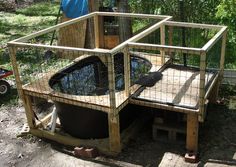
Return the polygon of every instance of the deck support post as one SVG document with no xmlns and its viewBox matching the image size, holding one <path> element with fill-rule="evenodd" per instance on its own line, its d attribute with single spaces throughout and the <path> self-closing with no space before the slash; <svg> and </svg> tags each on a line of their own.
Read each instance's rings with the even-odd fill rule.
<svg viewBox="0 0 236 167">
<path fill-rule="evenodd" d="M 186 143 L 186 147 L 187 151 L 188 151 L 192 152 L 197 153 L 198 149 L 198 131 L 199 125 L 198 118 L 198 114 L 194 113 L 188 113 L 187 116 L 187 128 Z"/>
<path fill-rule="evenodd" d="M 28 124 L 30 128 L 35 128 L 36 126 L 35 121 L 35 117 L 33 113 L 32 106 L 32 104 L 30 96 L 24 94 L 22 87 L 22 84 L 20 79 L 20 75 L 18 69 L 18 65 L 16 59 L 16 53 L 17 49 L 14 47 L 9 47 L 10 54 L 10 58 L 12 63 L 14 73 L 16 82 L 16 84 L 19 96 L 21 99 L 23 103 L 23 105 L 25 109 L 26 116 Z"/>
<path fill-rule="evenodd" d="M 108 114 L 109 135 L 109 139 L 110 149 L 111 152 L 119 153 L 121 150 L 121 144 L 120 133 L 119 114 L 116 108 L 116 104 L 115 89 L 115 81 L 114 62 L 114 55 L 108 55 L 108 75 L 109 87 L 110 105 L 110 110 Z"/>
</svg>

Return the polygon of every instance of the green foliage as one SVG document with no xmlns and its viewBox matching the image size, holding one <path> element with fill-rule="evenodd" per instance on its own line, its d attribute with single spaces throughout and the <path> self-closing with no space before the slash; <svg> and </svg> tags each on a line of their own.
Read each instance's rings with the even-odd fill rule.
<svg viewBox="0 0 236 167">
<path fill-rule="evenodd" d="M 218 5 L 217 10 L 216 17 L 220 23 L 221 24 L 228 26 L 228 30 L 227 39 L 228 39 L 227 44 L 227 48 L 226 53 L 227 51 L 226 58 L 226 67 L 229 68 L 236 68 L 236 1 L 234 0 L 222 0 L 222 2 Z"/>
</svg>

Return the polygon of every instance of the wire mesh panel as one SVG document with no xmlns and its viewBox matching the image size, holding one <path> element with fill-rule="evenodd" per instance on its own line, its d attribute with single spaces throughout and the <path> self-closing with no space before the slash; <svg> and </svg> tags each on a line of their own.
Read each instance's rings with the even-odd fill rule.
<svg viewBox="0 0 236 167">
<path fill-rule="evenodd" d="M 153 84 L 143 82 L 139 82 L 141 87 L 138 92 L 135 93 L 134 98 L 149 102 L 158 103 L 171 106 L 178 106 L 186 108 L 195 109 L 199 109 L 200 87 L 202 78 L 200 78 L 200 72 L 201 74 L 200 65 L 201 49 L 218 33 L 219 29 L 201 28 L 201 25 L 187 24 L 167 21 L 164 26 L 162 26 L 151 32 L 141 39 L 136 42 L 129 42 L 131 52 L 143 52 L 149 56 L 145 57 L 154 65 L 160 57 L 164 59 L 156 69 L 153 67 L 146 76 L 146 78 L 142 78 L 142 80 L 153 82 Z M 219 69 L 219 60 L 221 53 L 221 48 L 220 41 L 218 41 L 211 50 L 218 54 L 211 54 L 212 56 L 207 57 L 207 62 L 205 62 L 208 68 L 204 68 L 205 88 L 208 89 L 218 70 L 210 70 L 210 66 L 214 66 Z M 159 76 L 156 76 L 150 72 L 158 73 Z M 213 62 L 218 62 L 218 67 L 217 65 Z M 212 57 L 215 56 L 215 59 Z"/>
</svg>

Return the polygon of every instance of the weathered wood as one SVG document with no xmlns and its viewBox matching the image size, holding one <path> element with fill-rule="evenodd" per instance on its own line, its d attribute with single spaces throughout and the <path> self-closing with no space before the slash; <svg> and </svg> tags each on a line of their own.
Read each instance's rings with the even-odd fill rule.
<svg viewBox="0 0 236 167">
<path fill-rule="evenodd" d="M 84 54 L 97 54 L 98 56 L 104 54 L 110 53 L 110 51 L 105 49 L 93 49 L 77 48 L 73 47 L 57 46 L 52 46 L 40 44 L 34 44 L 19 42 L 10 42 L 9 41 L 8 46 L 22 47 L 26 48 L 27 47 L 32 47 L 45 49 L 59 51 L 67 51 L 79 53 L 82 52 Z"/>
<path fill-rule="evenodd" d="M 202 48 L 202 50 L 204 50 L 206 52 L 210 50 L 218 40 L 222 37 L 225 32 L 226 32 L 227 28 L 225 25 L 222 29 L 221 27 L 221 30 L 217 32 L 217 33 L 214 37 L 210 39 L 211 40 L 207 42 Z"/>
<path fill-rule="evenodd" d="M 160 15 L 144 14 L 129 13 L 115 12 L 95 12 L 95 14 L 98 14 L 100 16 L 111 16 L 128 17 L 132 18 L 134 17 L 146 19 L 164 19 L 168 17 L 172 17 L 171 16 L 165 15 Z"/>
<path fill-rule="evenodd" d="M 166 52 L 170 52 L 183 53 L 187 53 L 198 56 L 201 54 L 202 50 L 199 48 L 184 47 L 174 46 L 170 46 L 154 44 L 138 43 L 133 42 L 129 42 L 127 43 L 130 48 L 144 49 L 149 50 L 162 50 Z"/>
<path fill-rule="evenodd" d="M 128 47 L 126 47 L 124 51 L 124 75 L 125 79 L 124 77 L 125 85 L 125 91 L 126 97 L 129 97 L 130 95 L 130 86 L 131 82 L 130 84 L 131 80 L 130 75 L 130 69 L 131 71 L 130 66 L 130 55 L 128 49 Z"/>
<path fill-rule="evenodd" d="M 49 131 L 40 129 L 31 129 L 30 132 L 31 133 L 36 136 L 43 138 L 44 138 L 55 141 L 62 144 L 66 145 L 75 146 L 85 145 L 86 146 L 92 146 L 98 148 L 101 153 L 106 153 L 104 154 L 112 155 L 112 154 L 109 149 L 108 140 L 108 138 L 102 139 L 94 139 L 88 140 L 84 139 L 80 139 L 73 137 L 70 136 L 66 134 L 53 133 Z"/>
<path fill-rule="evenodd" d="M 85 37 L 87 24 L 87 20 L 83 20 L 81 21 L 80 21 L 62 28 L 59 29 L 58 34 L 58 46 L 63 46 L 79 48 L 84 48 L 85 44 Z M 69 18 L 68 18 L 63 14 L 61 18 L 61 22 L 65 22 L 73 19 Z M 95 16 L 94 16 L 95 18 L 97 17 Z"/>
<path fill-rule="evenodd" d="M 55 30 L 58 30 L 63 27 L 68 26 L 72 24 L 76 23 L 80 21 L 87 20 L 85 19 L 91 18 L 96 15 L 95 13 L 92 13 L 85 15 L 68 21 L 58 24 L 54 26 L 52 26 L 43 30 L 41 30 L 37 32 L 31 34 L 17 39 L 12 41 L 13 42 L 25 42 L 29 40 L 30 39 L 32 39 L 39 36 L 47 33 L 52 32 Z"/>
<path fill-rule="evenodd" d="M 168 41 L 169 39 L 168 44 L 169 46 L 173 46 L 173 26 L 168 26 Z M 172 64 L 173 62 L 174 56 L 173 52 L 169 51 L 166 53 L 170 56 L 171 62 Z"/>
<path fill-rule="evenodd" d="M 103 43 L 104 43 L 103 47 L 109 49 L 111 49 L 117 46 L 119 43 L 120 42 L 119 37 L 118 35 L 104 35 Z M 101 39 L 100 41 L 102 41 Z"/>
<path fill-rule="evenodd" d="M 197 153 L 198 149 L 198 127 L 199 129 L 198 115 L 193 113 L 189 113 L 188 115 L 187 113 L 187 131 L 186 144 L 186 148 L 188 151 Z"/>
<path fill-rule="evenodd" d="M 99 28 L 99 18 L 98 17 L 100 16 L 97 15 L 95 16 L 94 17 L 94 25 L 95 39 L 95 48 L 99 48 L 100 46 L 100 42 L 99 41 L 100 39 L 99 36 L 100 38 L 99 33 L 100 29 Z"/>
<path fill-rule="evenodd" d="M 199 92 L 199 121 L 203 122 L 204 121 L 205 111 L 205 99 L 206 101 L 205 96 L 206 91 L 205 88 L 205 83 L 206 67 L 206 52 L 203 52 L 200 56 L 200 75 Z"/>
<path fill-rule="evenodd" d="M 164 19 L 153 25 L 140 33 L 127 40 L 111 50 L 111 54 L 114 54 L 121 50 L 130 42 L 136 42 L 141 39 L 147 35 L 148 35 L 156 30 L 161 27 L 162 24 L 164 24 L 164 22 L 172 18 L 173 17 L 168 17 Z"/>
<path fill-rule="evenodd" d="M 204 24 L 195 23 L 181 22 L 171 21 L 167 21 L 166 20 L 165 25 L 179 27 L 186 27 L 193 28 L 208 29 L 214 29 L 219 30 L 225 26 L 218 25 Z"/>
<path fill-rule="evenodd" d="M 160 33 L 161 45 L 165 45 L 165 27 L 163 24 L 160 28 Z M 161 50 L 160 52 L 161 56 L 161 58 L 162 66 L 165 62 L 165 51 Z"/>
<path fill-rule="evenodd" d="M 10 53 L 10 57 L 13 68 L 14 73 L 16 82 L 17 89 L 19 96 L 20 97 L 22 101 L 24 106 L 27 119 L 27 121 L 29 125 L 30 128 L 35 128 L 35 118 L 32 112 L 32 106 L 31 99 L 27 96 L 24 93 L 22 87 L 22 83 L 20 78 L 20 74 L 18 70 L 19 69 L 16 58 L 16 53 L 17 49 L 14 47 L 10 47 L 9 49 Z"/>
<path fill-rule="evenodd" d="M 121 149 L 120 132 L 119 117 L 118 113 L 116 109 L 116 105 L 115 86 L 115 81 L 114 62 L 114 55 L 110 55 L 108 58 L 108 72 L 109 90 L 110 108 L 110 110 L 108 114 L 109 135 L 110 150 L 114 152 L 120 153 Z"/>
</svg>

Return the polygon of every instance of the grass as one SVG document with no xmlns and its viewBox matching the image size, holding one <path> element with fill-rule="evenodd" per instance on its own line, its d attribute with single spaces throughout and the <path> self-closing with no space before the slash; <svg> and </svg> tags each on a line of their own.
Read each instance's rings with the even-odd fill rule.
<svg viewBox="0 0 236 167">
<path fill-rule="evenodd" d="M 9 56 L 9 52 L 6 46 L 8 42 L 15 39 L 29 34 L 51 26 L 55 24 L 56 17 L 59 9 L 59 3 L 57 2 L 49 3 L 51 2 L 43 2 L 39 3 L 36 3 L 28 7 L 19 9 L 12 13 L 4 12 L 0 12 L 0 67 L 2 67 L 11 70 L 12 68 L 10 62 Z M 15 84 L 13 85 L 10 93 L 4 97 L 0 97 L 0 105 L 14 105 L 18 103 L 18 97 Z M 6 79 L 14 82 L 14 78 L 15 77 L 11 76 Z M 27 56 L 21 55 L 20 59 L 27 59 Z"/>
</svg>

